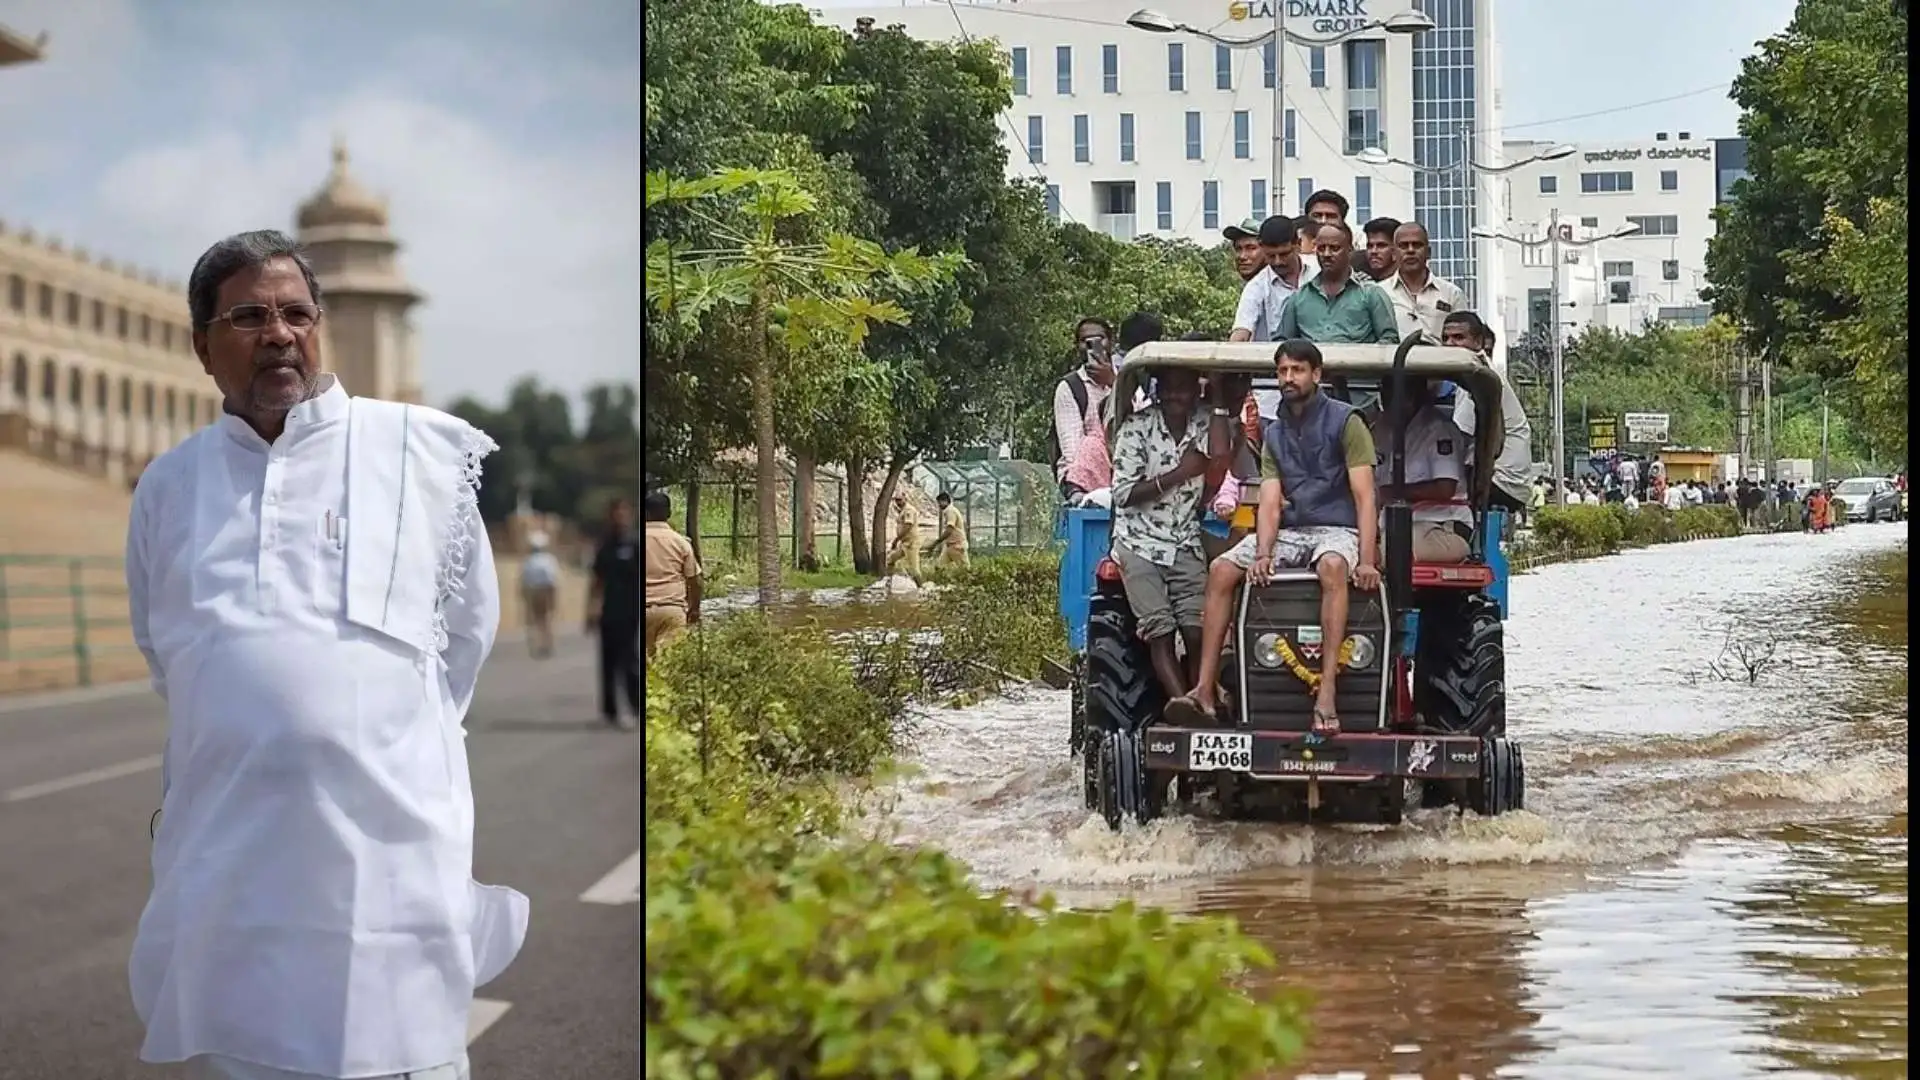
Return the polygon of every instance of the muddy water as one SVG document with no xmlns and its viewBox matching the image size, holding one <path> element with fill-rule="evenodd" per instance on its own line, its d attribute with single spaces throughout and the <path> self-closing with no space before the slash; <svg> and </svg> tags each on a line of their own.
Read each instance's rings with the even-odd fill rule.
<svg viewBox="0 0 1920 1080">
<path fill-rule="evenodd" d="M 1676 545 L 1544 569 L 1515 580 L 1508 634 L 1511 730 L 1529 753 L 1529 812 L 1493 820 L 1422 811 L 1399 829 L 1285 828 L 1174 818 L 1116 836 L 1080 807 L 1076 767 L 1065 758 L 1066 695 L 1046 692 L 932 716 L 920 733 L 914 774 L 892 790 L 885 822 L 904 839 L 941 846 L 967 862 L 984 885 L 1047 888 L 1068 902 L 1096 906 L 1126 896 L 1184 911 L 1232 914 L 1271 947 L 1283 965 L 1278 981 L 1316 995 L 1310 1055 L 1294 1075 L 1587 1078 L 1672 1076 L 1700 1080 L 1769 1076 L 1907 1076 L 1906 525 L 1851 526 L 1829 536 L 1754 537 Z"/>
</svg>

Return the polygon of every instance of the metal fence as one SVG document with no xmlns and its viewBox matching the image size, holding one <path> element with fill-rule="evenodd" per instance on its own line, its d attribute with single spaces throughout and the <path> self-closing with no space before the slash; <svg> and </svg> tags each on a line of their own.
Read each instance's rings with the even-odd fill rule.
<svg viewBox="0 0 1920 1080">
<path fill-rule="evenodd" d="M 751 479 L 722 477 L 703 480 L 700 485 L 697 541 L 707 558 L 721 552 L 731 561 L 752 558 L 758 535 L 757 486 Z M 835 564 L 849 560 L 844 479 L 823 470 L 814 483 L 815 517 L 811 530 L 816 551 L 823 562 Z M 800 519 L 800 505 L 793 476 L 783 469 L 777 498 L 783 505 L 779 538 L 786 560 L 798 564 L 808 531 Z M 673 501 L 673 523 L 689 537 L 687 490 L 683 487 L 668 488 Z"/>
<path fill-rule="evenodd" d="M 959 508 L 966 523 L 969 548 L 975 552 L 1043 546 L 1053 541 L 1059 500 L 1057 486 L 1050 467 L 1042 464 L 1010 459 L 983 459 L 921 463 L 912 477 L 917 489 L 931 498 L 945 491 Z"/>
<path fill-rule="evenodd" d="M 133 643 L 128 617 L 122 558 L 111 556 L 0 555 L 0 691 L 93 684 L 98 681 L 135 677 L 145 667 Z"/>
</svg>

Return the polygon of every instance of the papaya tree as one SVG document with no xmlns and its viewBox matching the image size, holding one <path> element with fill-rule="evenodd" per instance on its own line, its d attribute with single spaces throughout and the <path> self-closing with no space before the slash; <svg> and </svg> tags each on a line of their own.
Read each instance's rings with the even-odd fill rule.
<svg viewBox="0 0 1920 1080">
<path fill-rule="evenodd" d="M 776 357 L 803 353 L 815 342 L 835 340 L 860 345 L 873 325 L 905 325 L 911 320 L 900 300 L 948 279 L 964 260 L 953 254 L 924 255 L 913 248 L 889 253 L 870 241 L 839 231 L 808 239 L 804 221 L 818 211 L 818 202 L 791 171 L 727 169 L 696 180 L 651 173 L 646 177 L 645 206 L 649 212 L 685 215 L 691 228 L 675 231 L 698 241 L 658 239 L 647 247 L 646 298 L 653 317 L 668 321 L 677 333 L 691 333 L 711 319 L 738 319 L 743 332 L 755 450 L 758 596 L 764 606 L 778 599 L 780 583 L 777 440 L 775 412 Z"/>
</svg>

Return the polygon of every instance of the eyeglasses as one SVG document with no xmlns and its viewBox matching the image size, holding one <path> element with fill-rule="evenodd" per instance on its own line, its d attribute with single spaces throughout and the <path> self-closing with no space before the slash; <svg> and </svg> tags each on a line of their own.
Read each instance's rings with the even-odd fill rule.
<svg viewBox="0 0 1920 1080">
<path fill-rule="evenodd" d="M 315 304 L 297 303 L 279 307 L 260 304 L 247 304 L 237 305 L 226 312 L 213 318 L 210 322 L 226 322 L 236 331 L 257 332 L 266 329 L 277 315 L 294 333 L 302 333 L 312 328 L 320 318 L 323 310 Z"/>
</svg>

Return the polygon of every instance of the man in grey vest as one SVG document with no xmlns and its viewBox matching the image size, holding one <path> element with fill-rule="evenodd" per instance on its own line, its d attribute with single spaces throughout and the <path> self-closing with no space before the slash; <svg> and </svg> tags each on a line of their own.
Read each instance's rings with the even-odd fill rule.
<svg viewBox="0 0 1920 1080">
<path fill-rule="evenodd" d="M 1296 338 L 1280 344 L 1275 360 L 1284 406 L 1265 429 L 1261 458 L 1261 482 L 1255 532 L 1211 563 L 1204 606 L 1200 667 L 1194 692 L 1169 702 L 1165 714 L 1174 723 L 1209 726 L 1218 724 L 1218 677 L 1222 649 L 1240 584 L 1248 575 L 1256 586 L 1269 582 L 1276 566 L 1314 567 L 1320 584 L 1322 648 L 1313 724 L 1315 733 L 1332 734 L 1340 730 L 1334 693 L 1348 612 L 1349 582 L 1367 592 L 1380 586 L 1373 440 L 1358 410 L 1319 391 L 1323 357 L 1312 342 Z"/>
</svg>

